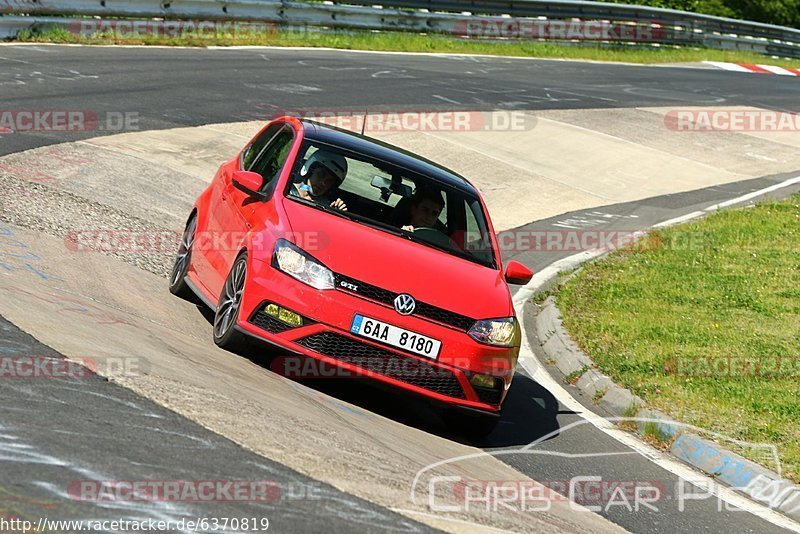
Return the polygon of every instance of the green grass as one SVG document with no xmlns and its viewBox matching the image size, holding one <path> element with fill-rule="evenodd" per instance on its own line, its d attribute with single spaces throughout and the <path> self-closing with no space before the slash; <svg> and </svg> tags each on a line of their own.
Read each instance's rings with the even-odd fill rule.
<svg viewBox="0 0 800 534">
<path fill-rule="evenodd" d="M 662 450 L 668 450 L 674 441 L 675 438 L 663 435 L 657 423 L 649 422 L 644 425 L 642 435 L 643 439 L 650 444 Z"/>
<path fill-rule="evenodd" d="M 595 392 L 593 396 L 593 401 L 594 401 L 596 405 L 608 392 L 608 388 L 606 387 L 601 387 L 603 388 L 598 388 Z M 626 417 L 632 417 L 632 415 L 626 415 L 628 416 L 623 416 Z"/>
<path fill-rule="evenodd" d="M 784 476 L 800 482 L 800 285 L 800 194 L 781 202 L 765 202 L 753 208 L 718 212 L 703 220 L 652 234 L 634 250 L 619 252 L 586 267 L 558 291 L 557 298 L 569 332 L 603 372 L 644 399 L 650 405 L 684 422 L 752 443 L 767 443 L 777 445 Z M 681 361 L 695 362 L 702 357 L 750 357 L 763 361 L 768 357 L 795 358 L 795 372 L 762 377 L 740 372 L 735 376 L 691 376 L 691 372 L 681 372 Z M 765 459 L 746 447 L 738 451 L 756 461 Z"/>
<path fill-rule="evenodd" d="M 577 59 L 639 63 L 643 64 L 693 62 L 709 60 L 748 63 L 768 63 L 783 66 L 800 67 L 800 60 L 775 59 L 752 53 L 691 48 L 660 47 L 656 48 L 644 48 L 621 45 L 614 47 L 584 46 L 572 46 L 541 42 L 510 41 L 506 42 L 485 42 L 431 34 L 427 35 L 402 32 L 318 32 L 284 31 L 221 33 L 209 36 L 186 35 L 179 37 L 120 37 L 98 34 L 91 36 L 82 36 L 70 33 L 66 29 L 55 28 L 39 33 L 25 31 L 18 36 L 18 41 L 87 44 L 124 44 L 182 46 L 224 46 L 247 45 L 315 47 L 360 50 L 443 53 L 460 53 L 545 58 Z"/>
<path fill-rule="evenodd" d="M 589 370 L 589 366 L 583 366 L 582 368 L 572 372 L 564 377 L 564 382 L 572 385 L 576 384 L 581 377 Z"/>
</svg>

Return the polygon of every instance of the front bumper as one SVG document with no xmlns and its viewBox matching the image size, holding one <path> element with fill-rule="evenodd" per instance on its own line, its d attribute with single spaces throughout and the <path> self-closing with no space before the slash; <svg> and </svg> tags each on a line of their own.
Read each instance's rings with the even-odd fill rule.
<svg viewBox="0 0 800 534">
<path fill-rule="evenodd" d="M 366 377 L 442 403 L 494 413 L 498 413 L 512 379 L 519 348 L 492 347 L 476 342 L 462 330 L 416 316 L 401 316 L 387 305 L 340 290 L 319 291 L 299 282 L 264 262 L 253 260 L 246 284 L 237 327 L 239 331 L 290 351 L 294 355 L 279 362 L 289 377 L 346 376 Z M 349 328 L 356 313 L 418 332 L 442 341 L 441 354 L 434 360 L 351 334 Z M 290 326 L 264 313 L 265 303 L 274 303 L 303 316 L 302 326 Z M 500 378 L 495 389 L 474 388 L 469 380 L 471 373 L 488 374 Z M 300 361 L 309 357 L 320 364 Z"/>
</svg>

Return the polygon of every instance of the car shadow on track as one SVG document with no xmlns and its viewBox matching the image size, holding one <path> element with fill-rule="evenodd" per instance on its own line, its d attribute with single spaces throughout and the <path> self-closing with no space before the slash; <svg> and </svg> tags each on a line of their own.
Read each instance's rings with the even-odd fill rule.
<svg viewBox="0 0 800 534">
<path fill-rule="evenodd" d="M 559 406 L 557 400 L 543 387 L 526 376 L 520 374 L 516 376 L 505 402 L 501 421 L 488 437 L 478 440 L 459 435 L 449 428 L 446 422 L 447 412 L 433 405 L 427 400 L 393 389 L 387 388 L 367 379 L 343 378 L 294 380 L 318 391 L 400 423 L 452 441 L 484 448 L 500 448 L 525 445 L 545 437 L 549 439 L 558 434 L 558 424 Z M 263 362 L 256 362 L 268 368 Z"/>
<path fill-rule="evenodd" d="M 503 406 L 503 417 L 494 432 L 488 436 L 482 446 L 495 448 L 524 445 L 544 438 L 551 439 L 558 435 L 559 425 L 557 417 L 565 412 L 559 410 L 559 404 L 556 398 L 544 387 L 519 371 L 515 376 Z"/>
<path fill-rule="evenodd" d="M 550 439 L 558 435 L 559 426 L 557 416 L 566 412 L 560 412 L 558 400 L 545 388 L 519 371 L 515 376 L 503 406 L 502 419 L 490 435 L 480 440 L 471 439 L 453 432 L 446 423 L 447 413 L 426 400 L 392 388 L 385 387 L 374 381 L 356 378 L 285 378 L 302 384 L 315 390 L 400 423 L 459 443 L 488 448 L 500 448 L 525 445 L 543 438 Z M 275 357 L 284 355 L 277 347 L 252 341 L 250 349 L 239 350 L 235 353 L 272 372 L 270 365 Z M 214 312 L 201 305 L 197 308 L 208 322 L 213 325 Z"/>
</svg>

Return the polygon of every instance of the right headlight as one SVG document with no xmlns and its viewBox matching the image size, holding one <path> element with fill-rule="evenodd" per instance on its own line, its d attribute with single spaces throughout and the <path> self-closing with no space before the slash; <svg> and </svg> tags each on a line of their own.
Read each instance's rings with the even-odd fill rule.
<svg viewBox="0 0 800 534">
<path fill-rule="evenodd" d="M 319 290 L 331 289 L 335 288 L 333 272 L 313 257 L 292 243 L 284 239 L 279 239 L 276 243 L 272 264 L 276 268 L 302 282 Z"/>
<path fill-rule="evenodd" d="M 484 320 L 477 321 L 470 329 L 468 333 L 472 338 L 479 342 L 490 345 L 506 347 L 513 347 L 519 342 L 520 330 L 516 317 L 501 318 Z"/>
</svg>

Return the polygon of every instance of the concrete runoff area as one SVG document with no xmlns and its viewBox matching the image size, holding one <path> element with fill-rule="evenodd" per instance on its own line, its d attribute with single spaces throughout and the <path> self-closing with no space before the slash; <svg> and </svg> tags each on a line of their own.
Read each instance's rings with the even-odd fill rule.
<svg viewBox="0 0 800 534">
<path fill-rule="evenodd" d="M 5 254 L 20 243 L 39 260 L 13 263 L 0 280 L 0 315 L 63 354 L 138 361 L 144 373 L 122 373 L 110 378 L 259 454 L 354 495 L 398 510 L 413 518 L 447 530 L 461 530 L 464 525 L 420 513 L 430 513 L 422 490 L 416 506 L 409 501 L 409 488 L 418 470 L 437 461 L 480 451 L 412 428 L 272 374 L 253 361 L 216 349 L 210 339 L 210 325 L 194 306 L 169 296 L 163 276 L 174 258 L 169 254 L 120 253 L 113 255 L 72 251 L 64 239 L 71 232 L 86 230 L 180 230 L 196 195 L 212 177 L 219 163 L 235 154 L 263 123 L 240 124 L 122 134 L 13 154 L 0 159 L 0 184 L 7 193 L 0 202 L 0 212 L 11 238 L 0 242 Z M 713 153 L 681 141 L 693 133 L 668 131 L 658 110 L 612 110 L 641 128 L 640 143 L 609 132 L 600 112 L 582 111 L 535 112 L 536 127 L 522 132 L 387 132 L 379 137 L 451 167 L 467 176 L 483 191 L 497 231 L 570 211 L 738 181 L 764 174 L 755 163 L 736 169 L 719 165 L 728 158 L 768 162 L 770 171 L 785 172 L 800 168 L 800 156 L 791 152 L 795 137 L 773 142 L 761 135 L 729 134 L 721 150 Z M 616 526 L 592 514 L 577 514 L 563 501 L 554 500 L 553 509 L 543 515 L 454 515 L 458 519 L 514 530 L 611 531 Z M 527 478 L 491 456 L 481 456 L 458 465 L 459 475 L 478 480 L 516 480 Z"/>
<path fill-rule="evenodd" d="M 638 109 L 610 109 L 527 111 L 523 130 L 473 131 L 374 131 L 367 134 L 432 159 L 462 174 L 479 187 L 485 196 L 496 231 L 510 229 L 530 222 L 575 210 L 681 192 L 800 169 L 800 155 L 795 148 L 800 142 L 800 132 L 698 132 L 669 129 L 663 117 L 675 108 L 643 108 Z M 230 158 L 265 123 L 246 122 L 224 125 L 211 125 L 197 128 L 121 134 L 89 140 L 87 144 L 103 147 L 175 170 L 197 172 L 196 176 L 210 179 L 221 161 Z M 361 118 L 336 117 L 331 123 L 358 124 Z M 739 106 L 714 110 L 757 112 L 761 110 Z M 695 106 L 680 109 L 690 111 L 707 111 Z"/>
</svg>

